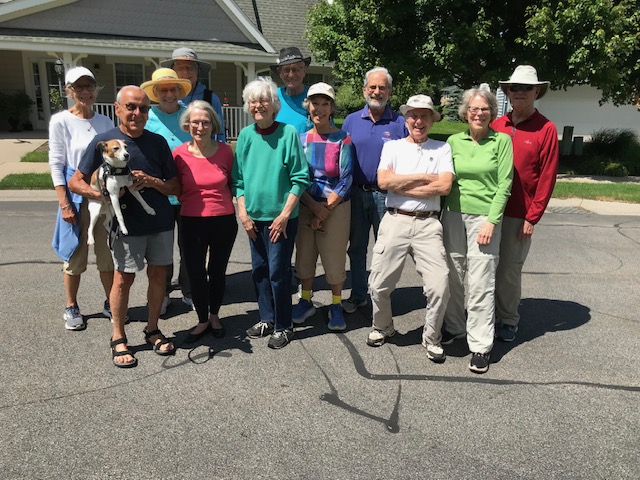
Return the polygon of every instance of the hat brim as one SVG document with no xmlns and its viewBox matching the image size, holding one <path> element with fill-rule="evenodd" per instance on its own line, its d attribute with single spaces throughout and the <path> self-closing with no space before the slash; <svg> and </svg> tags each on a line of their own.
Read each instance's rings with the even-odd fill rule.
<svg viewBox="0 0 640 480">
<path fill-rule="evenodd" d="M 173 85 L 173 84 L 181 86 L 184 94 L 178 97 L 179 100 L 185 97 L 190 93 L 191 89 L 191 81 L 184 79 L 179 79 L 165 78 L 154 81 L 153 80 L 145 82 L 139 86 L 145 91 L 145 92 L 151 101 L 159 103 L 159 99 L 154 92 L 154 87 L 160 85 Z"/>
<path fill-rule="evenodd" d="M 207 62 L 186 57 L 175 57 L 170 59 L 159 62 L 161 66 L 167 68 L 173 68 L 174 63 L 179 60 L 188 61 L 194 62 L 198 64 L 200 68 L 200 72 L 205 75 L 208 74 L 211 69 L 211 65 Z"/>
<path fill-rule="evenodd" d="M 406 104 L 402 104 L 399 109 L 402 115 L 404 116 L 410 111 L 416 109 L 428 109 L 432 111 L 433 117 L 434 122 L 437 122 L 441 120 L 441 115 L 438 111 L 433 108 L 417 106 L 411 106 Z"/>
<path fill-rule="evenodd" d="M 273 73 L 277 73 L 277 68 L 281 66 L 294 64 L 299 62 L 302 61 L 304 62 L 306 67 L 310 66 L 311 61 L 311 57 L 305 57 L 307 58 L 299 59 L 295 59 L 287 60 L 283 62 L 276 64 L 274 64 L 270 65 L 270 68 Z"/>
<path fill-rule="evenodd" d="M 506 88 L 508 85 L 513 84 L 532 85 L 540 87 L 540 91 L 535 100 L 542 98 L 547 92 L 550 86 L 550 81 L 528 82 L 516 82 L 508 80 L 506 81 L 499 81 L 500 87 L 506 95 L 508 92 L 508 88 Z"/>
</svg>

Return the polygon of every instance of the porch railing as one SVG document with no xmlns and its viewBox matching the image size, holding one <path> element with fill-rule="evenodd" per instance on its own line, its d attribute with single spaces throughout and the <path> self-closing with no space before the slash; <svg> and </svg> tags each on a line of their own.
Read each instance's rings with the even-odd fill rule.
<svg viewBox="0 0 640 480">
<path fill-rule="evenodd" d="M 248 114 L 244 112 L 243 107 L 227 107 L 222 106 L 227 141 L 236 140 L 242 128 L 252 123 L 252 120 Z M 116 126 L 119 124 L 119 119 L 115 116 L 114 105 L 111 103 L 96 103 L 94 106 L 94 110 L 99 113 L 111 118 Z"/>
</svg>

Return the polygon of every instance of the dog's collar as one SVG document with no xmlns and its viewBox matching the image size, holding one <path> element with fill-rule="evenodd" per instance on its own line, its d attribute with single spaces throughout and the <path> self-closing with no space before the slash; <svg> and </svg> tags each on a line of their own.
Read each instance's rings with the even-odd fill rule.
<svg viewBox="0 0 640 480">
<path fill-rule="evenodd" d="M 121 167 L 115 167 L 105 162 L 102 165 L 104 175 L 113 175 L 118 176 L 127 175 L 131 173 L 129 166 Z"/>
<path fill-rule="evenodd" d="M 101 166 L 103 173 L 103 188 L 102 193 L 105 197 L 109 197 L 109 193 L 106 187 L 106 180 L 108 176 L 119 176 L 130 175 L 131 171 L 128 165 L 124 167 L 115 167 L 105 162 Z"/>
</svg>

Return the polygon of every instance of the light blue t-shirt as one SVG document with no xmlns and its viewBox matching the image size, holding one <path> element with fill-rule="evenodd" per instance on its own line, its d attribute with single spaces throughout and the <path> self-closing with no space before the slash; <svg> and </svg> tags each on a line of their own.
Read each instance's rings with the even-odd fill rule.
<svg viewBox="0 0 640 480">
<path fill-rule="evenodd" d="M 278 87 L 278 95 L 281 105 L 281 109 L 278 113 L 276 120 L 282 123 L 285 123 L 294 126 L 299 133 L 304 133 L 314 126 L 313 125 L 308 116 L 308 112 L 302 108 L 302 104 L 308 93 L 309 87 L 306 85 L 304 90 L 300 95 L 290 96 L 285 93 L 285 87 Z"/>
</svg>

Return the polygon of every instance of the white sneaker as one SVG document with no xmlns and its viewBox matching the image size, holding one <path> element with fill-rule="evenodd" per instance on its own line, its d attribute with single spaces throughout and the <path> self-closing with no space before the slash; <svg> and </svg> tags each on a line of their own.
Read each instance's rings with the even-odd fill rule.
<svg viewBox="0 0 640 480">
<path fill-rule="evenodd" d="M 367 343 L 369 346 L 376 347 L 382 346 L 385 342 L 387 338 L 392 337 L 396 332 L 392 325 L 386 330 L 381 330 L 374 328 L 369 334 L 367 338 Z"/>
<path fill-rule="evenodd" d="M 436 363 L 441 363 L 445 361 L 446 357 L 445 353 L 443 349 L 440 345 L 429 344 L 424 340 L 422 340 L 422 345 L 427 351 L 427 358 L 432 361 Z"/>
<path fill-rule="evenodd" d="M 166 296 L 163 300 L 161 307 L 160 314 L 160 316 L 165 315 L 168 307 L 169 306 L 171 302 L 171 298 L 168 296 Z"/>
<path fill-rule="evenodd" d="M 77 304 L 66 308 L 63 317 L 65 321 L 65 328 L 68 330 L 83 330 L 86 326 Z"/>
<path fill-rule="evenodd" d="M 195 307 L 193 301 L 191 297 L 183 296 L 182 298 L 182 302 L 188 306 L 191 310 L 195 310 Z"/>
</svg>

